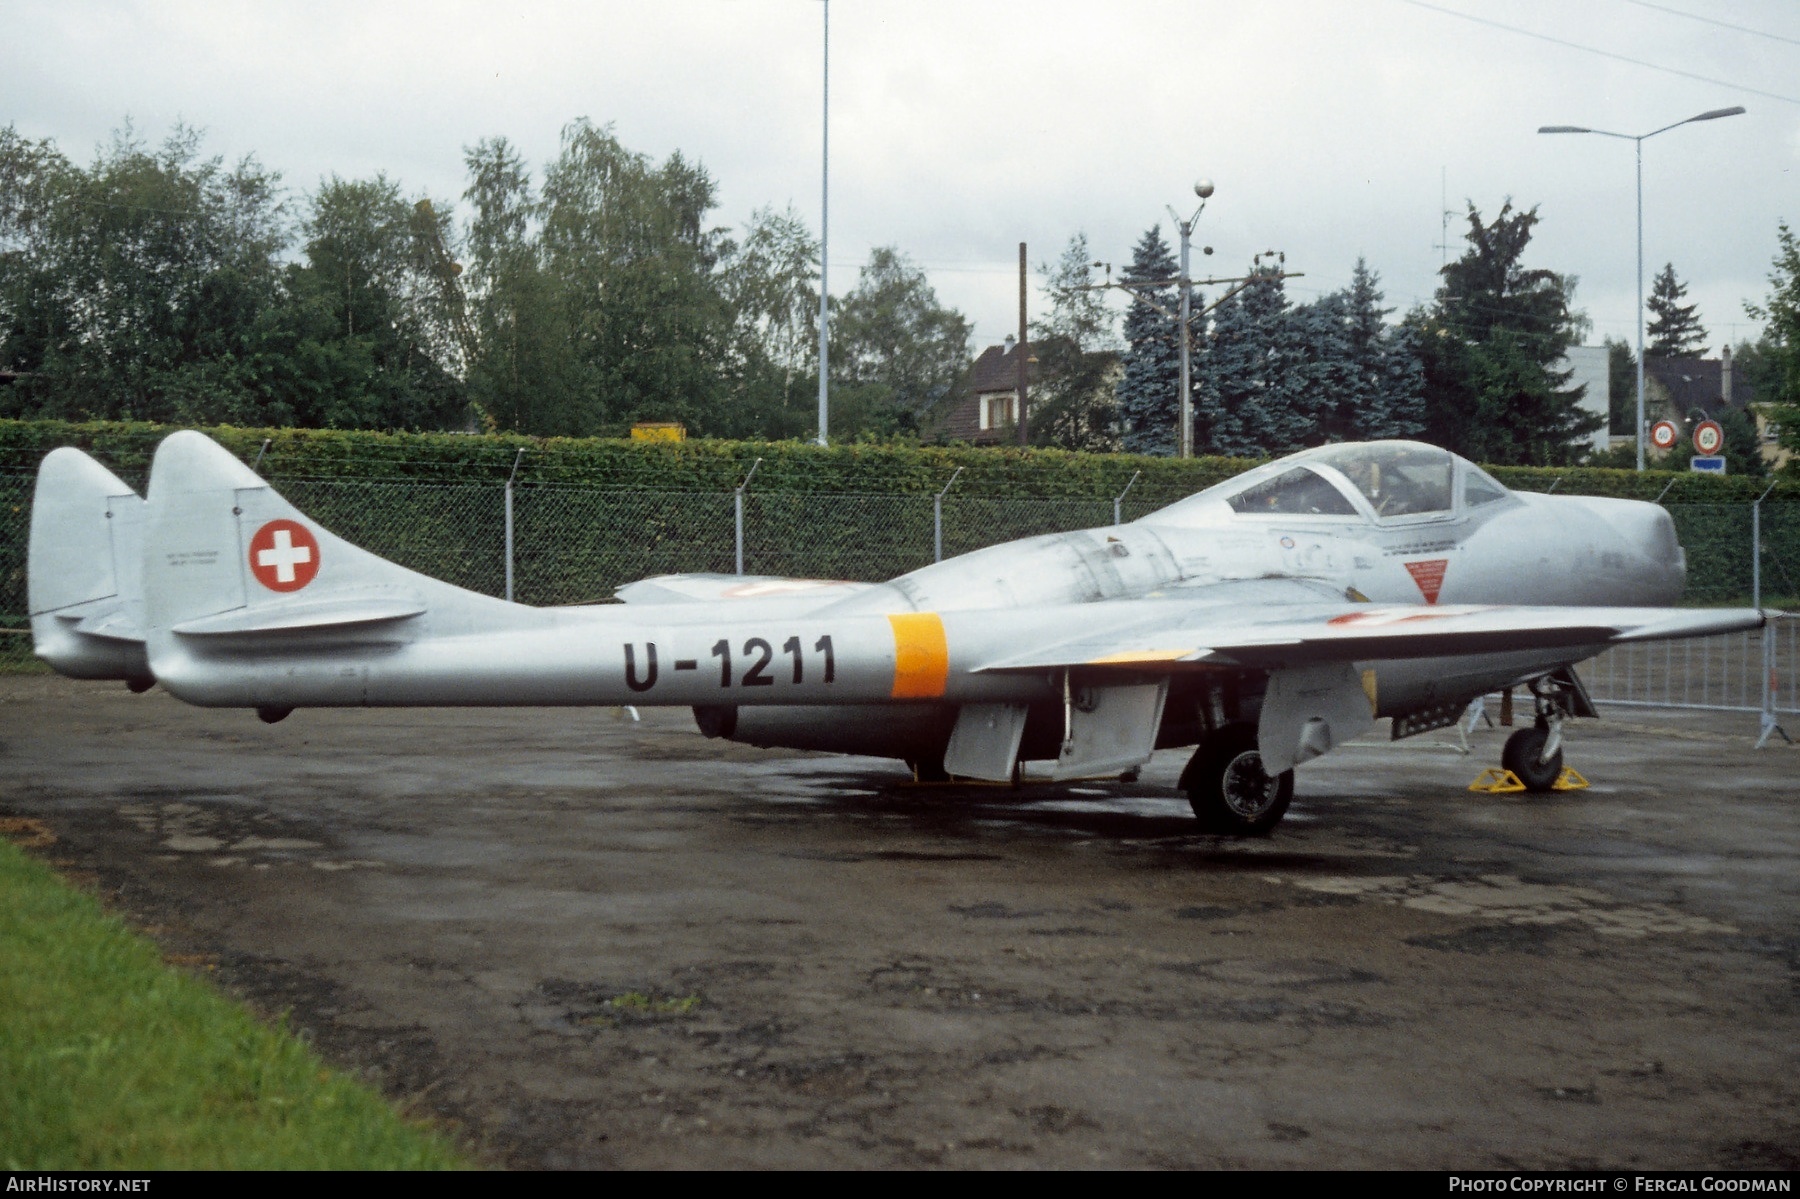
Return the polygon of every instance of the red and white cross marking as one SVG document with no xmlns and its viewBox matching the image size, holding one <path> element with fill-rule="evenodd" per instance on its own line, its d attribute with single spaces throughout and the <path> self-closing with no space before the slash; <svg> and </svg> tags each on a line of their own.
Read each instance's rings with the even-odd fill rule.
<svg viewBox="0 0 1800 1199">
<path fill-rule="evenodd" d="M 319 544 L 309 529 L 294 520 L 278 519 L 263 524 L 250 541 L 249 563 L 256 580 L 271 591 L 294 592 L 307 585 L 317 575 L 320 564 Z"/>
</svg>

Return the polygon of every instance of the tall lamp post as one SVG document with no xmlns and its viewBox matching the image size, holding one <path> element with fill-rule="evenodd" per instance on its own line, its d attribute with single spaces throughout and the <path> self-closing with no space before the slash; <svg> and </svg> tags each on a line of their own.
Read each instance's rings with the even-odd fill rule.
<svg viewBox="0 0 1800 1199">
<path fill-rule="evenodd" d="M 1642 141 L 1683 125 L 1742 114 L 1746 111 L 1741 105 L 1708 111 L 1641 135 L 1630 135 L 1578 126 L 1558 125 L 1539 127 L 1538 134 L 1592 134 L 1634 141 L 1636 150 L 1637 230 L 1637 353 L 1636 376 L 1636 469 L 1641 472 L 1645 467 L 1644 309 L 1643 270 Z"/>
<path fill-rule="evenodd" d="M 1180 237 L 1179 262 L 1179 283 L 1180 387 L 1178 457 L 1185 459 L 1193 456 L 1193 427 L 1191 381 L 1191 304 L 1190 249 L 1191 233 L 1208 200 L 1215 190 L 1210 180 L 1201 180 L 1194 185 L 1194 192 L 1201 202 L 1191 217 L 1183 221 L 1171 206 L 1166 206 L 1179 231 Z"/>
<path fill-rule="evenodd" d="M 1107 282 L 1074 287 L 1071 291 L 1119 289 L 1173 321 L 1179 338 L 1180 359 L 1178 457 L 1189 458 L 1193 456 L 1193 419 L 1191 381 L 1192 325 L 1195 316 L 1203 318 L 1221 305 L 1257 282 L 1271 282 L 1293 277 L 1304 277 L 1300 272 L 1286 272 L 1283 268 L 1265 269 L 1260 259 L 1277 257 L 1274 250 L 1255 256 L 1252 275 L 1236 277 L 1195 279 L 1190 276 L 1190 248 L 1192 231 L 1215 187 L 1209 179 L 1196 182 L 1193 189 L 1201 204 L 1185 222 L 1171 206 L 1166 206 L 1180 234 L 1179 274 L 1173 278 L 1126 281 L 1112 281 L 1110 264 L 1095 261 L 1094 268 L 1105 267 Z M 1198 314 L 1192 312 L 1192 287 L 1235 284 Z M 1179 288 L 1178 311 L 1172 312 L 1146 294 L 1173 285 Z M 1212 255 L 1213 247 L 1205 246 L 1202 254 Z"/>
</svg>

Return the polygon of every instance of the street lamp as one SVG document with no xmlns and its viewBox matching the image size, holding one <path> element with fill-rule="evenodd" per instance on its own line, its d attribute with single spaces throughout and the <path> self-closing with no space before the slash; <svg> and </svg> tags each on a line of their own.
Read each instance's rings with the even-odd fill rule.
<svg viewBox="0 0 1800 1199">
<path fill-rule="evenodd" d="M 1608 131 L 1568 125 L 1541 126 L 1539 134 L 1593 134 L 1634 141 L 1636 148 L 1637 221 L 1637 355 L 1636 378 L 1636 423 L 1637 471 L 1645 469 L 1644 305 L 1643 280 L 1642 141 L 1682 125 L 1743 114 L 1746 110 L 1740 105 L 1708 111 L 1642 135 L 1629 135 Z"/>
<path fill-rule="evenodd" d="M 1189 260 L 1191 233 L 1208 200 L 1215 190 L 1211 180 L 1203 179 L 1194 184 L 1193 191 L 1201 201 L 1191 217 L 1183 221 L 1171 206 L 1166 206 L 1180 233 L 1179 283 L 1180 386 L 1178 456 L 1184 459 L 1192 457 L 1193 445 L 1191 378 L 1191 285 Z"/>
<path fill-rule="evenodd" d="M 1105 283 L 1080 285 L 1066 290 L 1077 291 L 1118 289 L 1175 322 L 1179 339 L 1180 359 L 1178 457 L 1189 458 L 1193 452 L 1193 421 L 1191 383 L 1192 319 L 1197 315 L 1202 318 L 1238 294 L 1257 284 L 1304 276 L 1302 272 L 1286 272 L 1282 265 L 1267 269 L 1262 262 L 1265 257 L 1285 263 L 1285 255 L 1272 250 L 1254 257 L 1250 276 L 1196 279 L 1189 276 L 1191 233 L 1208 200 L 1216 189 L 1210 180 L 1201 179 L 1192 188 L 1201 203 L 1185 222 L 1171 206 L 1166 206 L 1180 233 L 1179 275 L 1173 278 L 1115 281 L 1111 277 L 1111 264 L 1094 261 L 1092 268 L 1104 268 L 1107 276 Z M 1192 312 L 1191 287 L 1230 284 L 1234 285 L 1198 314 Z M 1146 294 L 1173 285 L 1179 288 L 1178 312 L 1172 312 Z M 1203 246 L 1202 254 L 1213 255 L 1212 246 Z"/>
</svg>

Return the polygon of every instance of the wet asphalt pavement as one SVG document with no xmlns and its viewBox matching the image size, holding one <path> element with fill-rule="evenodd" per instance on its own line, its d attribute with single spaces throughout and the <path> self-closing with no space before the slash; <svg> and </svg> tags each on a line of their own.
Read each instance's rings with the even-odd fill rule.
<svg viewBox="0 0 1800 1199">
<path fill-rule="evenodd" d="M 1268 840 L 1235 842 L 1198 834 L 1175 784 L 1184 755 L 1160 754 L 1136 784 L 915 787 L 895 763 L 749 749 L 703 740 L 685 711 L 647 711 L 636 725 L 607 711 L 301 711 L 279 726 L 108 685 L 0 678 L 0 814 L 39 818 L 59 839 L 40 852 L 154 934 L 172 959 L 291 1022 L 334 1060 L 458 1127 L 490 1163 L 520 1166 L 1800 1167 L 1800 750 L 1750 750 L 1755 717 L 1622 710 L 1574 728 L 1568 759 L 1594 786 L 1555 796 L 1476 796 L 1465 785 L 1498 757 L 1502 731 L 1478 731 L 1471 757 L 1440 746 L 1357 745 L 1302 768 L 1290 817 Z"/>
</svg>

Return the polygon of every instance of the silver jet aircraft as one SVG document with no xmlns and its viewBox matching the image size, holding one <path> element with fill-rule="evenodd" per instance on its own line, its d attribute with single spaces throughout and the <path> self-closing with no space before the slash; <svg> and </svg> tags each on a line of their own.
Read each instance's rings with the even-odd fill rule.
<svg viewBox="0 0 1800 1199">
<path fill-rule="evenodd" d="M 1535 721 L 1507 741 L 1502 761 L 1532 789 L 1549 789 L 1562 771 L 1562 721 L 1593 712 L 1571 666 L 1621 642 L 1703 635 L 1760 626 L 1758 611 L 1677 609 L 1686 567 L 1670 517 L 1652 503 L 1512 492 L 1451 452 L 1408 441 L 1332 445 L 1268 463 L 1130 524 L 1028 538 L 966 554 L 877 584 L 711 575 L 653 577 L 621 588 L 617 605 L 534 608 L 463 590 L 380 559 L 317 526 L 222 447 L 197 432 L 176 432 L 159 445 L 143 500 L 91 458 L 67 447 L 47 455 L 37 480 L 28 563 L 35 651 L 62 674 L 162 687 L 197 706 L 250 708 L 272 722 L 303 706 L 669 705 L 691 707 L 705 735 L 764 745 L 902 758 L 923 777 L 1015 780 L 1021 760 L 1050 761 L 1055 779 L 1135 772 L 1159 748 L 1197 746 L 1180 782 L 1200 820 L 1224 834 L 1263 834 L 1281 820 L 1293 792 L 1293 767 L 1391 719 L 1395 738 L 1450 724 L 1475 696 L 1525 684 L 1534 696 Z"/>
</svg>

